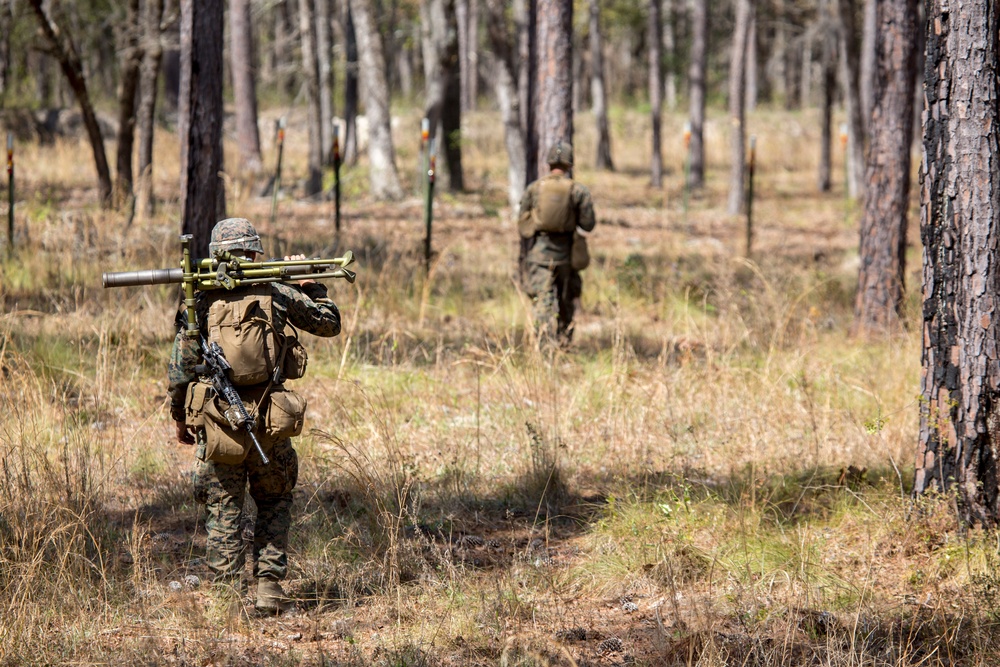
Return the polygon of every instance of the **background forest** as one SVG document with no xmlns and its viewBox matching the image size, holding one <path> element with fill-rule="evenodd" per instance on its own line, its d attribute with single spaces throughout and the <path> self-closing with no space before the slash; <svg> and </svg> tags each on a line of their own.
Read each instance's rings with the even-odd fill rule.
<svg viewBox="0 0 1000 667">
<path fill-rule="evenodd" d="M 514 0 L 121 0 L 1 0 L 0 10 L 0 123 L 13 138 L 0 291 L 0 664 L 313 665 L 993 665 L 999 656 L 995 470 L 992 460 L 993 279 L 975 248 L 990 249 L 1000 189 L 996 11 L 962 0 L 918 6 L 914 0 Z M 101 272 L 177 266 L 182 230 L 206 246 L 208 229 L 225 214 L 252 219 L 270 252 L 325 256 L 354 251 L 358 282 L 329 282 L 345 323 L 339 338 L 306 338 L 310 373 L 294 387 L 308 399 L 287 584 L 297 609 L 274 618 L 210 589 L 201 512 L 191 496 L 192 451 L 176 443 L 166 404 L 166 368 L 178 295 L 173 285 L 102 290 Z M 573 139 L 577 179 L 592 188 L 598 220 L 573 345 L 563 351 L 537 342 L 518 277 L 517 201 L 552 139 Z M 425 258 L 428 155 L 438 157 L 431 255 Z M 955 118 L 982 120 L 982 132 L 965 131 Z"/>
</svg>

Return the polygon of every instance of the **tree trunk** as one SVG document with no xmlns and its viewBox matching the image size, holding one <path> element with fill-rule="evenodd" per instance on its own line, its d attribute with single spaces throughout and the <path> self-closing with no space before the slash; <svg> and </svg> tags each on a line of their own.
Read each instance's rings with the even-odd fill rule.
<svg viewBox="0 0 1000 667">
<path fill-rule="evenodd" d="M 591 89 L 593 112 L 597 126 L 598 143 L 597 145 L 595 169 L 613 171 L 614 167 L 611 152 L 607 97 L 604 74 L 603 40 L 600 28 L 600 0 L 589 0 L 589 25 L 591 64 Z"/>
<path fill-rule="evenodd" d="M 137 189 L 136 208 L 142 215 L 153 215 L 152 171 L 153 167 L 153 143 L 155 123 L 155 112 L 160 66 L 162 57 L 161 30 L 160 24 L 163 14 L 164 5 L 163 0 L 146 0 L 144 10 L 143 62 L 140 69 L 139 104 L 137 113 L 139 129 L 138 168 L 139 178 L 139 185 Z"/>
<path fill-rule="evenodd" d="M 515 217 L 518 211 L 519 202 L 525 186 L 525 150 L 524 131 L 521 125 L 518 101 L 517 60 L 516 56 L 517 46 L 508 29 L 504 13 L 505 8 L 503 0 L 485 0 L 487 35 L 493 55 L 492 70 L 494 74 L 492 79 L 504 127 L 504 137 L 508 160 L 508 196 L 511 209 Z"/>
<path fill-rule="evenodd" d="M 841 68 L 847 114 L 848 136 L 848 194 L 853 199 L 864 197 L 865 134 L 865 124 L 862 118 L 859 90 L 860 50 L 855 18 L 855 0 L 838 0 L 840 22 L 839 39 Z"/>
<path fill-rule="evenodd" d="M 322 192 L 323 145 L 322 140 L 319 70 L 315 47 L 316 41 L 316 19 L 313 7 L 313 0 L 299 0 L 300 35 L 303 87 L 305 91 L 308 141 L 307 156 L 307 165 L 308 173 L 305 184 L 305 196 L 310 197 Z"/>
<path fill-rule="evenodd" d="M 2 106 L 10 85 L 11 61 L 11 36 L 14 23 L 11 1 L 0 2 L 0 106 Z"/>
<path fill-rule="evenodd" d="M 350 1 L 344 1 L 342 5 L 345 51 L 344 116 L 345 133 L 344 142 L 344 157 L 345 163 L 352 165 L 356 164 L 359 154 L 356 124 L 359 100 L 358 58 L 356 34 Z"/>
<path fill-rule="evenodd" d="M 539 115 L 537 121 L 538 143 L 537 161 L 539 165 L 546 163 L 545 156 L 549 146 L 560 140 L 572 144 L 573 134 L 573 121 L 572 98 L 573 83 L 571 67 L 572 59 L 572 36 L 573 32 L 572 15 L 573 5 L 572 0 L 537 0 L 537 11 L 538 77 L 537 82 Z"/>
<path fill-rule="evenodd" d="M 444 156 L 449 176 L 450 190 L 457 191 L 464 189 L 461 166 L 460 129 L 461 119 L 461 72 L 460 68 L 461 52 L 458 38 L 459 28 L 455 0 L 425 0 L 421 5 L 421 24 L 425 74 L 425 103 L 424 116 L 428 118 L 438 151 Z"/>
<path fill-rule="evenodd" d="M 969 524 L 995 526 L 1000 512 L 997 463 L 998 409 L 1000 318 L 996 318 L 996 301 L 1000 286 L 997 227 L 1000 216 L 1000 119 L 998 74 L 1000 18 L 995 4 L 968 0 L 930 0 L 928 10 L 925 76 L 924 148 L 921 231 L 924 246 L 923 361 L 920 437 L 922 453 L 916 464 L 915 493 L 956 488 L 962 517 Z"/>
<path fill-rule="evenodd" d="M 479 68 L 480 36 L 479 38 L 480 0 L 469 0 L 468 34 L 469 50 L 467 63 L 468 78 L 463 83 L 463 90 L 467 90 L 469 105 L 466 110 L 471 111 L 475 110 L 478 104 L 480 75 Z"/>
<path fill-rule="evenodd" d="M 231 42 L 230 63 L 235 107 L 237 138 L 241 169 L 252 174 L 259 173 L 262 167 L 258 120 L 254 61 L 255 55 L 252 26 L 250 0 L 230 0 L 230 36 Z"/>
<path fill-rule="evenodd" d="M 182 0 L 180 35 L 181 63 L 178 126 L 181 148 L 180 191 L 182 199 L 182 233 L 193 235 L 193 249 L 198 257 L 207 257 L 210 233 L 216 221 L 225 216 L 225 189 L 220 175 L 223 169 L 222 132 L 223 116 L 223 31 L 224 17 L 222 0 Z"/>
<path fill-rule="evenodd" d="M 538 0 L 514 0 L 515 20 L 518 24 L 516 34 L 520 35 L 519 45 L 520 63 L 518 77 L 521 120 L 525 141 L 525 187 L 539 177 L 539 149 L 538 116 L 537 109 L 539 100 L 538 81 L 539 72 L 538 9 Z M 522 240 L 522 260 L 526 253 L 526 242 Z"/>
<path fill-rule="evenodd" d="M 899 328 L 903 309 L 907 216 L 909 201 L 917 32 L 917 0 L 882 0 L 878 5 L 876 52 L 876 71 L 871 139 L 867 169 L 867 196 L 861 225 L 859 278 L 855 306 L 855 333 L 890 332 Z"/>
<path fill-rule="evenodd" d="M 118 118 L 119 123 L 116 168 L 116 177 L 113 194 L 115 208 L 127 206 L 129 222 L 134 211 L 133 187 L 134 177 L 133 172 L 134 134 L 136 119 L 136 102 L 142 53 L 140 38 L 142 27 L 140 23 L 139 0 L 129 0 L 126 9 L 126 15 L 119 29 L 120 78 L 118 100 L 119 113 Z"/>
<path fill-rule="evenodd" d="M 471 111 L 472 103 L 469 94 L 470 65 L 471 53 L 473 49 L 469 40 L 469 23 L 470 19 L 469 0 L 453 0 L 451 16 L 454 20 L 457 35 L 457 60 L 459 75 L 460 101 L 460 111 Z"/>
<path fill-rule="evenodd" d="M 368 145 L 370 193 L 377 200 L 393 200 L 402 198 L 403 193 L 397 170 L 390 126 L 389 91 L 384 75 L 385 65 L 381 37 L 377 31 L 372 11 L 371 0 L 350 0 L 360 58 L 360 72 L 363 79 L 365 109 L 369 127 L 369 141 Z"/>
<path fill-rule="evenodd" d="M 651 110 L 651 131 L 652 135 L 650 177 L 651 186 L 655 188 L 661 188 L 663 167 L 661 144 L 662 102 L 662 77 L 661 29 L 662 22 L 660 12 L 660 0 L 649 0 L 648 6 L 647 29 L 648 55 L 649 59 L 648 68 L 649 83 L 648 87 Z"/>
<path fill-rule="evenodd" d="M 864 12 L 863 33 L 859 69 L 859 89 L 862 118 L 867 130 L 871 121 L 874 101 L 874 79 L 876 75 L 875 66 L 876 52 L 877 8 L 879 4 L 878 0 L 864 0 Z"/>
<path fill-rule="evenodd" d="M 757 11 L 755 5 L 751 5 L 749 23 L 747 33 L 747 47 L 745 69 L 745 108 L 748 113 L 755 111 L 758 100 L 758 46 L 757 23 Z"/>
<path fill-rule="evenodd" d="M 729 76 L 729 105 L 731 133 L 731 161 L 730 188 L 728 200 L 728 214 L 737 215 L 744 209 L 746 194 L 745 135 L 745 87 L 748 38 L 751 14 L 751 0 L 736 0 L 736 20 L 734 29 Z"/>
<path fill-rule="evenodd" d="M 689 150 L 689 166 L 688 185 L 691 189 L 704 187 L 705 169 L 704 134 L 707 57 L 708 25 L 707 0 L 693 0 L 690 6 L 691 12 L 691 40 L 689 74 L 689 119 L 691 135 Z"/>
<path fill-rule="evenodd" d="M 166 110 L 169 114 L 173 114 L 177 113 L 179 108 L 180 80 L 181 65 L 180 60 L 180 50 L 175 48 L 171 48 L 164 53 L 162 66 L 163 72 L 163 81 L 164 105 Z"/>
<path fill-rule="evenodd" d="M 42 0 L 30 0 L 31 5 L 39 21 L 41 29 L 79 103 L 84 126 L 93 152 L 98 178 L 98 193 L 102 207 L 108 207 L 111 202 L 112 187 L 109 166 L 101 133 L 93 106 L 90 100 L 81 60 L 71 37 L 62 30 L 42 7 Z"/>
<path fill-rule="evenodd" d="M 332 45 L 331 26 L 331 0 L 315 0 L 316 30 L 316 59 L 318 68 L 319 121 L 321 144 L 320 149 L 321 161 L 324 165 L 331 164 L 334 125 L 333 127 L 334 109 L 333 102 L 334 72 L 331 60 Z"/>
<path fill-rule="evenodd" d="M 818 172 L 818 188 L 820 192 L 829 192 L 832 186 L 833 107 L 836 90 L 836 74 L 837 40 L 835 30 L 836 23 L 831 16 L 830 0 L 821 0 L 819 11 L 820 15 L 818 20 L 821 43 L 822 91 L 821 122 L 821 148 Z"/>
<path fill-rule="evenodd" d="M 676 63 L 677 59 L 676 46 L 674 0 L 662 0 L 661 8 L 662 34 L 662 47 L 665 64 L 664 77 L 664 100 L 668 110 L 673 111 L 677 106 L 677 82 Z"/>
</svg>

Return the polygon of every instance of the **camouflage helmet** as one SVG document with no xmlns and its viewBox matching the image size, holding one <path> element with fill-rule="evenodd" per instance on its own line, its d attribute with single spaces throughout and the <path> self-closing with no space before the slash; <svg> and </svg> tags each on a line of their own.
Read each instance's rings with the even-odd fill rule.
<svg viewBox="0 0 1000 667">
<path fill-rule="evenodd" d="M 229 218 L 219 221 L 213 228 L 210 239 L 209 250 L 213 255 L 218 251 L 241 251 L 264 253 L 259 236 L 250 222 L 244 218 Z"/>
<path fill-rule="evenodd" d="M 571 144 L 561 140 L 551 146 L 548 151 L 546 161 L 551 166 L 560 166 L 573 167 L 573 150 Z"/>
</svg>

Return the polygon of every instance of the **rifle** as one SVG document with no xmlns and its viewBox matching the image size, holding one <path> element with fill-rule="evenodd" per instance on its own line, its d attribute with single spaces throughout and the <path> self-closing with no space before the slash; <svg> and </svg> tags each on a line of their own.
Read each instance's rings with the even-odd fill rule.
<svg viewBox="0 0 1000 667">
<path fill-rule="evenodd" d="M 206 363 L 195 365 L 195 372 L 201 376 L 210 380 L 216 392 L 229 404 L 229 408 L 223 413 L 233 430 L 245 428 L 253 443 L 264 465 L 269 465 L 269 460 L 255 434 L 256 426 L 256 419 L 249 414 L 244 403 L 226 373 L 231 367 L 225 357 L 223 350 L 216 342 L 208 343 L 201 336 L 202 356 Z"/>
<path fill-rule="evenodd" d="M 144 270 L 123 272 L 104 272 L 103 277 L 104 288 L 168 284 L 181 284 L 183 288 L 187 313 L 186 335 L 193 338 L 199 336 L 195 310 L 195 291 L 208 291 L 220 289 L 232 290 L 245 285 L 305 279 L 343 278 L 350 283 L 355 283 L 356 273 L 345 268 L 354 262 L 353 252 L 347 251 L 342 257 L 329 259 L 276 260 L 252 262 L 225 251 L 217 251 L 212 258 L 192 259 L 190 249 L 192 235 L 187 234 L 180 236 L 182 247 L 182 262 L 180 268 Z"/>
</svg>

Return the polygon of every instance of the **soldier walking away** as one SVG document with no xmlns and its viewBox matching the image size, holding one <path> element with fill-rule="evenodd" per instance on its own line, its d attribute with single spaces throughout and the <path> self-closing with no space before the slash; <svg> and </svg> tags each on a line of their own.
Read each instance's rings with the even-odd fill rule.
<svg viewBox="0 0 1000 667">
<path fill-rule="evenodd" d="M 216 584 L 246 590 L 241 578 L 245 562 L 242 515 L 247 485 L 258 512 L 253 528 L 253 576 L 257 581 L 256 608 L 274 614 L 288 608 L 290 601 L 279 582 L 286 577 L 288 536 L 291 523 L 292 492 L 298 477 L 298 457 L 290 439 L 301 432 L 306 400 L 284 385 L 285 380 L 303 377 L 307 357 L 295 330 L 330 338 L 342 330 L 339 309 L 327 296 L 327 287 L 309 279 L 296 284 L 275 282 L 198 293 L 197 323 L 205 339 L 185 335 L 186 313 L 183 306 L 177 316 L 178 329 L 168 366 L 168 389 L 178 442 L 196 446 L 195 499 L 205 505 L 208 539 L 207 560 Z M 253 447 L 249 432 L 234 430 L 227 421 L 231 406 L 217 393 L 207 375 L 202 346 L 222 352 L 231 369 L 225 372 L 252 417 L 253 431 L 269 462 Z M 238 260 L 260 261 L 264 251 L 259 237 L 248 219 L 234 218 L 219 221 L 212 230 L 209 248 L 214 257 L 225 250 Z"/>
<path fill-rule="evenodd" d="M 529 185 L 521 199 L 518 228 L 527 250 L 522 271 L 523 289 L 533 301 L 533 316 L 536 329 L 542 339 L 556 336 L 560 345 L 565 346 L 571 341 L 575 303 L 582 293 L 582 281 L 580 273 L 590 263 L 586 240 L 582 232 L 591 232 L 596 223 L 590 190 L 572 179 L 573 153 L 571 144 L 559 140 L 546 154 L 551 173 Z"/>
</svg>

